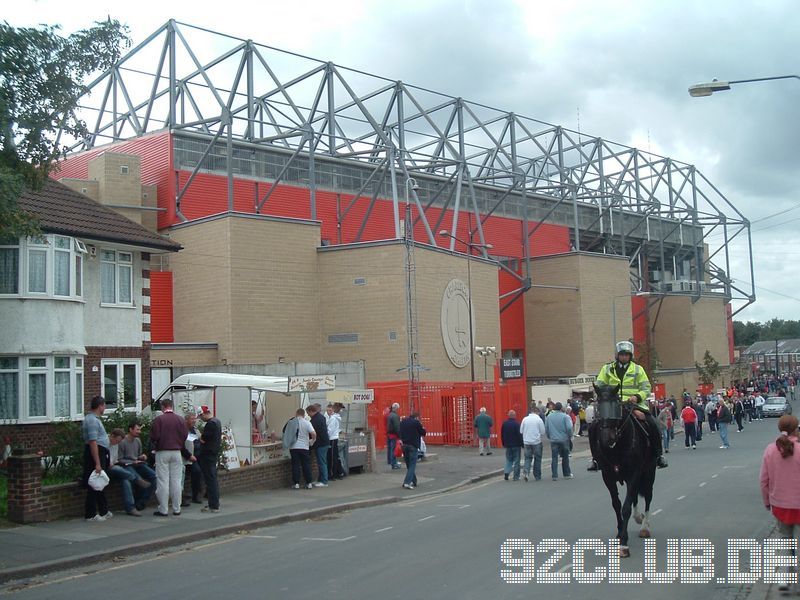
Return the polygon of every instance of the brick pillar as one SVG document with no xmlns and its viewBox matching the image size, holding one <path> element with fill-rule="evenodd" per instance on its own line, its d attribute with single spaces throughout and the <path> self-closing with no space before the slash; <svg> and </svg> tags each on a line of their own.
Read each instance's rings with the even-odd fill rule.
<svg viewBox="0 0 800 600">
<path fill-rule="evenodd" d="M 7 501 L 8 507 L 7 516 L 10 521 L 18 523 L 28 523 L 43 520 L 42 505 L 42 478 L 41 457 L 34 454 L 13 454 L 8 459 L 8 497 Z"/>
</svg>

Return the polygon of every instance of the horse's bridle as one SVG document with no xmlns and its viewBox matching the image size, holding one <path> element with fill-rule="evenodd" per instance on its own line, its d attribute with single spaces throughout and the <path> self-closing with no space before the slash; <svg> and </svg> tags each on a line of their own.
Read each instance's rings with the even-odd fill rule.
<svg viewBox="0 0 800 600">
<path fill-rule="evenodd" d="M 631 408 L 626 416 L 621 420 L 619 424 L 614 430 L 614 441 L 609 444 L 609 448 L 613 449 L 616 445 L 617 441 L 619 437 L 619 434 L 622 429 L 627 421 L 632 418 L 633 408 Z"/>
</svg>

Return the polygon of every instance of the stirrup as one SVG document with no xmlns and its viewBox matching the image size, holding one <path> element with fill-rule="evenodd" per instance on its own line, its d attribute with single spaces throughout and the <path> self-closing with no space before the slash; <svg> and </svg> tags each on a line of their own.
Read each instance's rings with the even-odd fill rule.
<svg viewBox="0 0 800 600">
<path fill-rule="evenodd" d="M 599 466 L 596 460 L 592 459 L 590 466 L 587 469 L 587 471 L 597 471 L 599 470 Z"/>
</svg>

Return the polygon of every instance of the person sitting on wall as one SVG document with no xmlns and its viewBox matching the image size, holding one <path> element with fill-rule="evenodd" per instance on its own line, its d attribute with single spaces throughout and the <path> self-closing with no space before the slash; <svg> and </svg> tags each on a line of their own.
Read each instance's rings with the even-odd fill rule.
<svg viewBox="0 0 800 600">
<path fill-rule="evenodd" d="M 125 437 L 123 430 L 118 428 L 111 431 L 109 438 L 110 443 L 109 452 L 109 465 L 108 474 L 110 479 L 121 483 L 123 503 L 126 514 L 136 517 L 141 517 L 140 507 L 144 508 L 144 504 L 137 505 L 137 499 L 134 494 L 132 484 L 136 484 L 138 488 L 149 492 L 152 484 L 143 478 L 134 469 L 129 469 L 127 463 L 120 463 L 120 445 Z M 155 479 L 155 473 L 152 478 Z"/>
</svg>

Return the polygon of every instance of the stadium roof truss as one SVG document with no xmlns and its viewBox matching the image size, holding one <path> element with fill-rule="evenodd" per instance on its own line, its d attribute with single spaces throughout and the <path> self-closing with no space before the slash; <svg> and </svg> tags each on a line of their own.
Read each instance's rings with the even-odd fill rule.
<svg viewBox="0 0 800 600">
<path fill-rule="evenodd" d="M 330 170 L 352 168 L 364 175 L 350 188 L 355 198 L 338 214 L 341 225 L 358 198 L 371 199 L 359 228 L 359 240 L 379 195 L 393 200 L 395 236 L 401 237 L 403 203 L 416 207 L 416 220 L 423 224 L 427 243 L 456 250 L 456 238 L 437 236 L 444 210 L 430 211 L 431 207 L 452 209 L 451 234 L 465 218 L 477 243 L 485 244 L 483 224 L 494 215 L 513 215 L 524 222 L 522 275 L 508 268 L 520 281 L 520 289 L 507 295 L 505 307 L 531 287 L 529 241 L 542 222 L 569 225 L 574 249 L 628 256 L 630 262 L 632 291 L 658 293 L 690 293 L 695 299 L 708 292 L 745 302 L 738 311 L 755 301 L 750 222 L 695 166 L 491 107 L 171 20 L 121 58 L 115 66 L 90 83 L 79 108 L 90 130 L 86 138 L 67 145 L 71 153 L 169 128 L 177 138 L 202 144 L 193 160 L 176 161 L 191 174 L 174 199 L 178 216 L 185 191 L 199 172 L 218 171 L 228 175 L 228 210 L 233 210 L 233 177 L 260 175 L 240 168 L 242 163 L 281 157 L 271 173 L 259 176 L 273 183 L 290 182 L 291 173 L 309 188 L 310 218 L 316 218 L 316 190 L 321 188 L 342 189 L 336 178 L 325 179 Z M 733 241 L 746 247 L 750 270 L 748 286 L 732 279 L 729 247 Z M 273 184 L 255 203 L 255 212 L 267 211 Z M 665 287 L 665 273 L 685 287 Z"/>
</svg>

